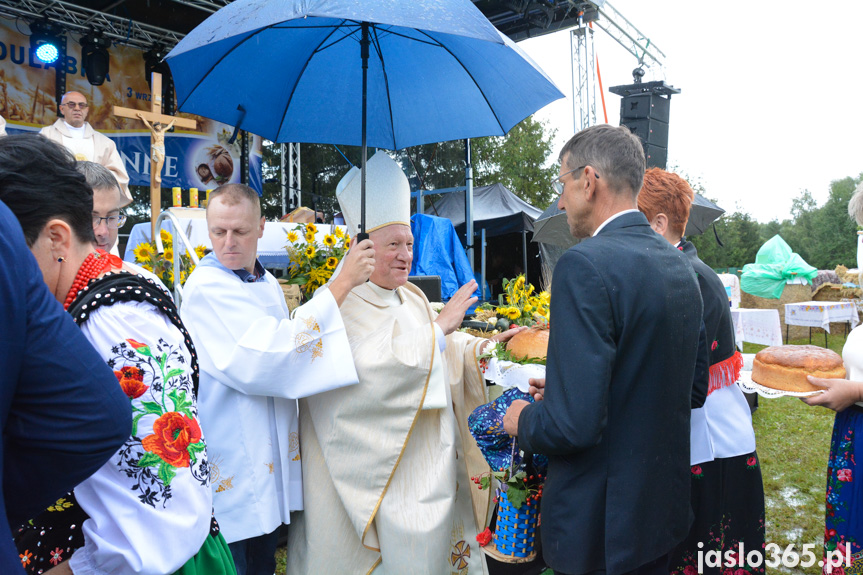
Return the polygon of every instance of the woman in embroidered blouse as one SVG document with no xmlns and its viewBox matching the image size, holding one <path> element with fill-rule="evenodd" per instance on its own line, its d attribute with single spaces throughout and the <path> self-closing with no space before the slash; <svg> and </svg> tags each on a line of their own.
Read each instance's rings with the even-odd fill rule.
<svg viewBox="0 0 863 575">
<path fill-rule="evenodd" d="M 20 135 L 0 139 L 0 195 L 18 219 L 50 290 L 67 307 L 84 334 L 113 370 L 132 405 L 133 423 L 130 436 L 120 450 L 97 472 L 15 534 L 24 569 L 34 573 L 108 574 L 235 573 L 233 561 L 212 517 L 212 498 L 206 448 L 197 417 L 196 397 L 197 367 L 194 349 L 168 295 L 150 281 L 128 273 L 120 259 L 95 249 L 92 220 L 92 192 L 76 169 L 73 157 L 62 147 L 36 135 Z"/>
</svg>

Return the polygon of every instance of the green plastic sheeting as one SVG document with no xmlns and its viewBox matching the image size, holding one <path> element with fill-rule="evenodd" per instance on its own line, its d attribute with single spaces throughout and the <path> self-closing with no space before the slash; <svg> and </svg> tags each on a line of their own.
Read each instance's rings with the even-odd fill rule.
<svg viewBox="0 0 863 575">
<path fill-rule="evenodd" d="M 755 263 L 744 265 L 741 277 L 741 289 L 745 292 L 759 297 L 776 299 L 780 298 L 787 281 L 803 278 L 810 284 L 817 275 L 817 269 L 806 263 L 800 255 L 793 252 L 789 245 L 778 234 L 762 245 L 757 254 Z"/>
</svg>

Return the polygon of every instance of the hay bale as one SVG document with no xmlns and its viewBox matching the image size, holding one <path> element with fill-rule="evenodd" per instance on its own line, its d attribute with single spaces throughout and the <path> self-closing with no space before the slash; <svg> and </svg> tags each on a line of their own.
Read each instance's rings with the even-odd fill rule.
<svg viewBox="0 0 863 575">
<path fill-rule="evenodd" d="M 778 309 L 783 337 L 784 338 L 786 332 L 785 315 L 785 310 L 784 305 L 787 303 L 798 303 L 812 300 L 811 287 L 807 284 L 786 284 L 781 296 L 779 299 L 763 298 L 750 294 L 741 290 L 741 308 L 758 309 Z M 797 338 L 808 337 L 809 333 L 809 328 L 802 326 L 790 326 L 789 337 L 793 339 Z"/>
<path fill-rule="evenodd" d="M 300 286 L 293 284 L 288 284 L 287 280 L 279 279 L 278 281 L 285 297 L 286 303 L 290 311 L 292 311 L 302 303 Z"/>
</svg>

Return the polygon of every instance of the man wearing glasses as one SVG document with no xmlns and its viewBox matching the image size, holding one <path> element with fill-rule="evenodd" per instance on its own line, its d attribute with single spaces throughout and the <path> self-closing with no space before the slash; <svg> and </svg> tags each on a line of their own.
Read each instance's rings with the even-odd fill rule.
<svg viewBox="0 0 863 575">
<path fill-rule="evenodd" d="M 668 575 L 668 552 L 687 535 L 690 523 L 690 470 L 689 461 L 690 409 L 697 354 L 708 349 L 701 335 L 702 302 L 697 281 L 687 256 L 654 232 L 635 203 L 646 171 L 641 141 L 626 128 L 598 124 L 576 134 L 562 149 L 560 175 L 552 185 L 561 195 L 557 206 L 565 211 L 571 234 L 582 241 L 563 254 L 554 270 L 546 380 L 532 380 L 535 403 L 514 401 L 505 415 L 504 426 L 525 452 L 547 454 L 549 465 L 541 506 L 543 559 L 557 574 Z"/>
<path fill-rule="evenodd" d="M 55 123 L 40 130 L 41 135 L 62 145 L 69 149 L 78 161 L 92 161 L 105 167 L 113 173 L 127 204 L 133 200 L 128 188 L 129 177 L 122 159 L 113 140 L 95 131 L 87 121 L 89 106 L 85 96 L 78 92 L 70 91 L 63 95 L 59 109 L 62 119 L 58 119 Z"/>
</svg>

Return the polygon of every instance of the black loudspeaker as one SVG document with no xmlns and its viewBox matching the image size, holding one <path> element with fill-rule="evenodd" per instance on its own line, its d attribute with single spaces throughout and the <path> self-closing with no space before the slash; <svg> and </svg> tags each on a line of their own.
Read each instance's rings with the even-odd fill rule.
<svg viewBox="0 0 863 575">
<path fill-rule="evenodd" d="M 654 167 L 665 169 L 667 164 L 667 148 L 650 144 L 643 144 L 645 154 L 646 164 L 647 168 Z"/>
<path fill-rule="evenodd" d="M 440 276 L 435 275 L 433 276 L 411 276 L 408 278 L 410 282 L 420 289 L 425 295 L 429 302 L 441 302 L 442 295 L 441 286 L 441 280 Z"/>
<path fill-rule="evenodd" d="M 620 119 L 641 119 L 648 118 L 668 123 L 670 114 L 670 99 L 655 93 L 647 93 L 623 97 L 621 101 Z"/>
<path fill-rule="evenodd" d="M 668 140 L 668 123 L 649 118 L 641 119 L 621 119 L 621 125 L 626 126 L 641 139 L 643 143 L 667 148 Z"/>
<path fill-rule="evenodd" d="M 620 112 L 620 124 L 627 127 L 641 139 L 643 145 L 647 167 L 657 167 L 665 169 L 667 162 L 668 134 L 670 114 L 670 96 L 681 91 L 662 82 L 640 82 L 636 76 L 636 83 L 628 85 L 609 87 L 612 93 L 622 96 Z"/>
</svg>

